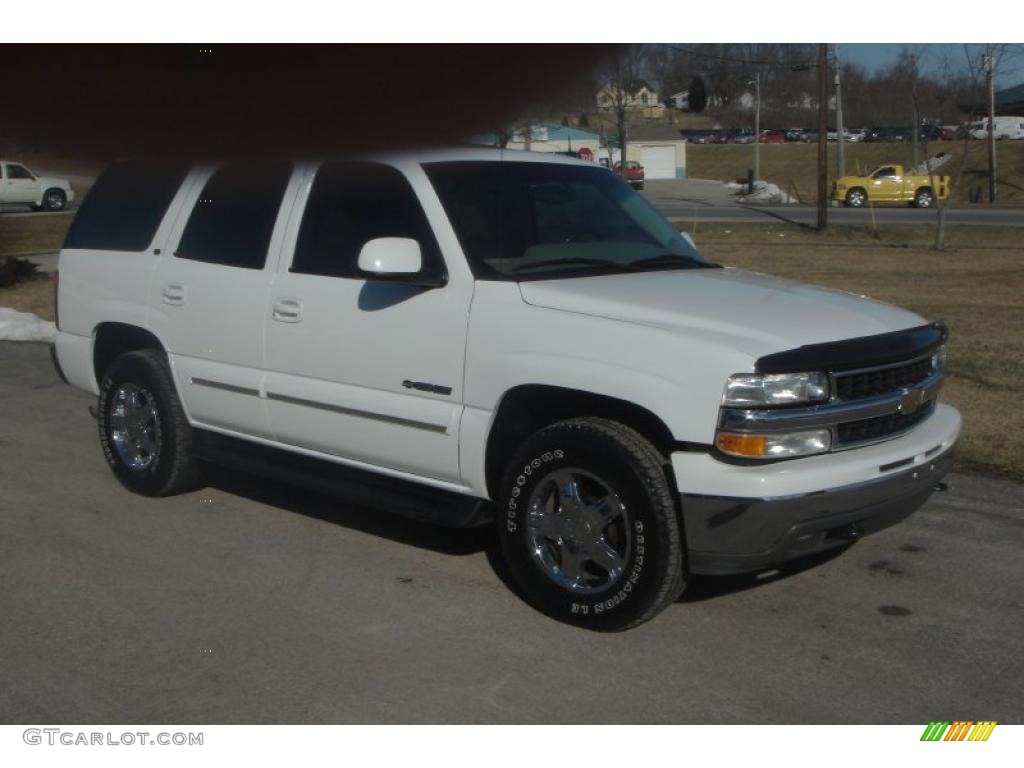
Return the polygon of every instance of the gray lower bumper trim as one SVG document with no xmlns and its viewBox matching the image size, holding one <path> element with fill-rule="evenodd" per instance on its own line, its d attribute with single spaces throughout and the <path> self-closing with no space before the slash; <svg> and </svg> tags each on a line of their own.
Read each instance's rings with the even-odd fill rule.
<svg viewBox="0 0 1024 768">
<path fill-rule="evenodd" d="M 737 573 L 762 569 L 796 558 L 847 544 L 863 536 L 889 526 L 908 516 L 926 501 L 939 481 L 951 469 L 953 453 L 951 448 L 944 453 L 914 467 L 859 484 L 797 496 L 766 499 L 718 497 L 682 494 L 681 503 L 691 571 L 699 573 Z"/>
</svg>

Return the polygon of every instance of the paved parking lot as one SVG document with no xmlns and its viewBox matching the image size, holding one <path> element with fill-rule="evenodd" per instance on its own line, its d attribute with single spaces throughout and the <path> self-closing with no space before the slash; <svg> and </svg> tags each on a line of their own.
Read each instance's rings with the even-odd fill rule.
<svg viewBox="0 0 1024 768">
<path fill-rule="evenodd" d="M 154 500 L 132 496 L 117 484 L 102 462 L 86 396 L 59 383 L 42 344 L 0 344 L 0 722 L 232 723 L 237 722 L 700 722 L 915 723 L 958 718 L 1024 722 L 1021 647 L 1024 613 L 1024 492 L 1020 484 L 961 476 L 910 519 L 830 559 L 771 578 L 704 578 L 655 621 L 625 634 L 598 635 L 560 625 L 527 608 L 503 583 L 487 531 L 448 532 L 259 479 L 217 471 L 209 488 L 186 496 Z"/>
</svg>

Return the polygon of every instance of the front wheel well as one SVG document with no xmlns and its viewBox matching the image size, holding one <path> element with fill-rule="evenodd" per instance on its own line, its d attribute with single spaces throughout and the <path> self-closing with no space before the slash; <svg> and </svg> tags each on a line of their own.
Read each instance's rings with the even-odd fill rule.
<svg viewBox="0 0 1024 768">
<path fill-rule="evenodd" d="M 667 456 L 673 451 L 676 441 L 667 425 L 653 412 L 632 402 L 585 391 L 547 385 L 521 385 L 510 390 L 502 397 L 488 437 L 485 458 L 485 470 L 488 494 L 492 499 L 496 497 L 503 472 L 512 456 L 525 439 L 541 428 L 571 418 L 586 417 L 602 417 L 627 425 L 645 437 L 661 455 Z"/>
<path fill-rule="evenodd" d="M 116 358 L 125 353 L 138 350 L 153 349 L 164 351 L 159 339 L 152 333 L 140 327 L 124 323 L 106 322 L 97 326 L 94 332 L 93 355 L 94 373 L 98 385 L 102 380 L 104 375 Z"/>
</svg>

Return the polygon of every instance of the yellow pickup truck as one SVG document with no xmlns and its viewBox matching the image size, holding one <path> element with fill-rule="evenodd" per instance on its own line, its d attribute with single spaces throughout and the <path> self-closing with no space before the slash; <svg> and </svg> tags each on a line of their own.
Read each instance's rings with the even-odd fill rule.
<svg viewBox="0 0 1024 768">
<path fill-rule="evenodd" d="M 937 199 L 941 200 L 948 197 L 951 181 L 950 177 L 945 175 L 914 175 L 907 173 L 901 165 L 889 164 L 878 167 L 867 176 L 843 176 L 833 184 L 833 199 L 851 207 L 861 207 L 868 203 L 899 202 L 908 203 L 920 208 L 930 208 Z"/>
</svg>

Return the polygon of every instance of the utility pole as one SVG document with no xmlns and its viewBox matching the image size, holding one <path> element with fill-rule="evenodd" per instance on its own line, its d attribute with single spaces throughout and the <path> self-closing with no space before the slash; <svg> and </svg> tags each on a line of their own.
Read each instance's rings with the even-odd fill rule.
<svg viewBox="0 0 1024 768">
<path fill-rule="evenodd" d="M 835 72 L 834 77 L 836 106 L 837 140 L 836 153 L 837 169 L 836 174 L 838 178 L 845 176 L 844 135 L 842 105 L 841 84 L 839 50 L 839 45 L 834 43 L 834 60 Z"/>
<path fill-rule="evenodd" d="M 755 118 L 754 141 L 755 154 L 754 171 L 754 178 L 755 184 L 760 178 L 759 168 L 760 122 L 760 103 L 761 99 L 760 78 L 760 71 L 757 71 L 754 80 L 747 83 L 755 85 Z"/>
<path fill-rule="evenodd" d="M 828 87 L 827 44 L 819 44 L 818 53 L 818 90 L 819 118 L 818 155 L 817 228 L 819 232 L 824 232 L 827 227 L 827 207 L 828 203 L 827 184 L 827 135 Z"/>
<path fill-rule="evenodd" d="M 917 80 L 918 76 L 917 57 L 917 53 L 911 53 L 911 62 L 912 68 L 911 72 L 912 108 L 912 117 L 913 121 L 912 132 L 912 168 L 916 168 L 919 162 L 918 145 L 920 131 L 919 126 L 918 106 L 917 101 Z"/>
<path fill-rule="evenodd" d="M 997 195 L 996 182 L 996 153 L 994 123 L 995 102 L 994 97 L 994 59 L 992 45 L 986 44 L 985 63 L 988 99 L 988 146 L 989 168 L 989 203 L 995 203 Z"/>
</svg>

